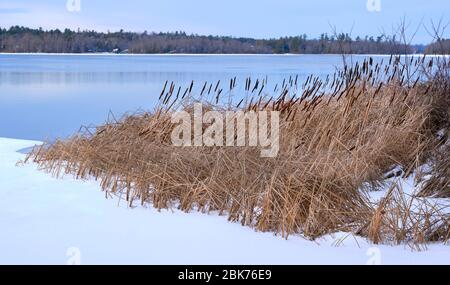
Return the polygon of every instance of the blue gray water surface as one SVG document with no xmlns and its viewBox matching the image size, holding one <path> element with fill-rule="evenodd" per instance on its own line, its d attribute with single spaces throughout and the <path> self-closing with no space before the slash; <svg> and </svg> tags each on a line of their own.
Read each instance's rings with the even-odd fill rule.
<svg viewBox="0 0 450 285">
<path fill-rule="evenodd" d="M 151 110 L 156 104 L 165 80 L 174 81 L 179 85 L 188 86 L 191 80 L 195 80 L 197 88 L 201 88 L 205 81 L 212 83 L 221 80 L 224 90 L 231 78 L 237 77 L 237 85 L 243 87 L 247 76 L 251 76 L 254 80 L 267 78 L 269 85 L 268 90 L 277 84 L 281 84 L 284 78 L 299 76 L 299 81 L 304 80 L 311 74 L 323 77 L 334 72 L 342 63 L 342 57 L 337 55 L 210 55 L 56 55 L 12 55 L 0 54 L 0 137 L 43 140 L 59 137 L 66 137 L 79 130 L 80 126 L 100 124 L 106 120 L 110 111 L 118 117 L 127 112 L 133 112 L 137 110 Z M 356 56 L 354 60 L 362 61 L 364 56 Z"/>
</svg>

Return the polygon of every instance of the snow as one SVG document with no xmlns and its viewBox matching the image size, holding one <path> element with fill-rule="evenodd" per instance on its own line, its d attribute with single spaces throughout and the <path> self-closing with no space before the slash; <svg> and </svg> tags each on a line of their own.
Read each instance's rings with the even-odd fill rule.
<svg viewBox="0 0 450 285">
<path fill-rule="evenodd" d="M 158 211 L 146 207 L 130 208 L 114 199 L 107 199 L 96 181 L 77 181 L 68 177 L 58 180 L 43 172 L 39 171 L 31 164 L 15 166 L 17 162 L 25 157 L 22 151 L 40 142 L 0 138 L 0 264 L 65 264 L 69 263 L 96 264 L 248 264 L 450 264 L 450 246 L 439 244 L 429 245 L 426 251 L 413 251 L 407 246 L 374 246 L 361 238 L 342 233 L 331 235 L 314 242 L 306 240 L 299 236 L 293 236 L 286 240 L 271 233 L 260 233 L 236 223 L 229 223 L 225 217 L 195 213 L 185 213 L 177 211 Z"/>
</svg>

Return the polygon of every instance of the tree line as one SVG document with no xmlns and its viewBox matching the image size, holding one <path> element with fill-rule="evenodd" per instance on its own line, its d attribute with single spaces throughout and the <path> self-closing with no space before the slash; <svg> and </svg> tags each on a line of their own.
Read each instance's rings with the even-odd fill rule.
<svg viewBox="0 0 450 285">
<path fill-rule="evenodd" d="M 379 36 L 374 38 L 367 36 L 363 38 L 359 37 L 353 38 L 349 35 L 343 33 L 335 35 L 322 34 L 319 38 L 310 39 L 305 35 L 272 39 L 258 39 L 221 36 L 205 36 L 193 34 L 188 34 L 184 32 L 151 33 L 147 32 L 140 33 L 120 31 L 106 33 L 87 30 L 52 30 L 34 29 L 18 26 L 14 26 L 10 28 L 0 28 L 0 52 L 21 53 L 92 53 L 107 52 L 145 54 L 166 53 L 215 54 L 230 54 L 234 53 L 249 54 L 283 54 L 288 53 L 303 54 L 385 54 L 420 53 L 438 48 L 431 46 L 402 44 L 394 37 Z"/>
<path fill-rule="evenodd" d="M 449 55 L 450 53 L 450 39 L 438 39 L 438 40 L 431 44 L 427 46 L 426 51 L 426 53 L 431 54 L 444 54 Z"/>
</svg>

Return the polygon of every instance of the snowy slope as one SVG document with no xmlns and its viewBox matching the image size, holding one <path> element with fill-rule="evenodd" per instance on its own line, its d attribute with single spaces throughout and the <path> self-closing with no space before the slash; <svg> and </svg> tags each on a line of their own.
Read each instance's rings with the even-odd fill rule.
<svg viewBox="0 0 450 285">
<path fill-rule="evenodd" d="M 336 245 L 345 234 L 339 234 L 322 239 L 317 242 L 308 241 L 300 237 L 295 237 L 285 240 L 270 233 L 259 233 L 235 223 L 229 223 L 225 217 L 195 213 L 188 214 L 175 211 L 158 212 L 150 208 L 130 208 L 114 199 L 106 199 L 95 181 L 82 182 L 71 179 L 57 180 L 45 173 L 37 171 L 34 165 L 16 166 L 16 162 L 24 157 L 18 150 L 30 147 L 39 142 L 6 139 L 0 139 L 0 264 L 65 264 L 71 262 L 85 264 L 364 264 L 371 263 L 394 264 L 450 264 L 450 246 L 440 245 L 430 245 L 427 251 L 414 252 L 405 246 L 381 246 L 375 249 L 363 239 L 350 236 L 345 239 L 342 244 Z"/>
</svg>

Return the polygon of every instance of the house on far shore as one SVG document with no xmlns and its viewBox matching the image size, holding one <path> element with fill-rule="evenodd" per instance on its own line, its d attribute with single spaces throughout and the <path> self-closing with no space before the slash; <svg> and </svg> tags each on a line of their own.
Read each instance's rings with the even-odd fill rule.
<svg viewBox="0 0 450 285">
<path fill-rule="evenodd" d="M 129 52 L 129 50 L 127 49 L 123 50 L 123 51 L 118 48 L 116 48 L 112 50 L 111 53 L 118 54 L 128 54 Z"/>
</svg>

